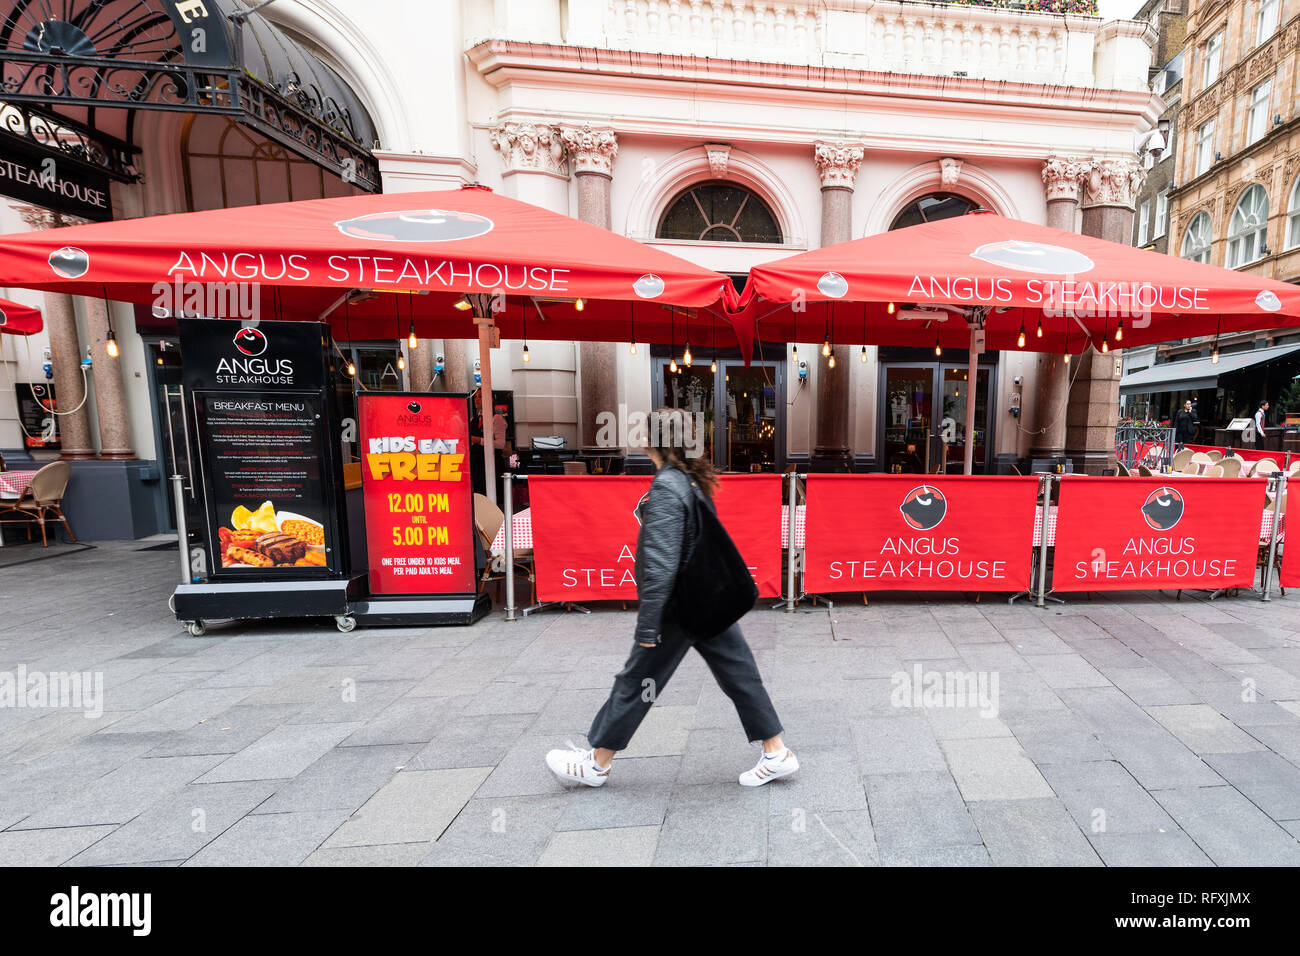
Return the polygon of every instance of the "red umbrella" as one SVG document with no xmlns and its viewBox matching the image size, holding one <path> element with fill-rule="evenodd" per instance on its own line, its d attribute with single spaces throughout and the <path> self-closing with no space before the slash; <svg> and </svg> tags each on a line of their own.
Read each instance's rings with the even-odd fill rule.
<svg viewBox="0 0 1300 956">
<path fill-rule="evenodd" d="M 0 283 L 161 306 L 167 310 L 235 318 L 329 319 L 336 334 L 359 340 L 410 336 L 479 338 L 483 390 L 491 391 L 488 320 L 509 337 L 561 340 L 667 342 L 690 331 L 698 345 L 734 344 L 729 321 L 710 321 L 693 312 L 720 302 L 731 281 L 725 276 L 592 225 L 499 195 L 481 186 L 455 190 L 371 195 L 241 207 L 76 226 L 0 237 Z M 492 444 L 485 441 L 487 488 L 494 495 Z"/>
<path fill-rule="evenodd" d="M 1155 343 L 1177 338 L 1300 324 L 1300 288 L 1290 284 L 979 211 L 842 243 L 753 267 L 740 312 L 753 317 L 760 338 L 778 341 L 829 335 L 833 343 L 967 347 L 972 322 L 984 328 L 987 348 L 1080 353 L 1089 345 L 1097 349 Z M 807 302 L 803 313 L 781 304 Z"/>
<path fill-rule="evenodd" d="M 0 298 L 0 333 L 5 333 L 28 336 L 39 332 L 44 327 L 41 312 L 36 308 Z"/>
<path fill-rule="evenodd" d="M 337 332 L 357 339 L 406 337 L 412 320 L 420 337 L 473 337 L 478 333 L 465 293 L 498 293 L 494 321 L 506 337 L 595 341 L 665 341 L 682 334 L 684 311 L 717 304 L 731 282 L 725 276 L 606 230 L 475 186 L 434 192 L 369 195 L 233 208 L 91 224 L 0 237 L 0 284 L 121 300 L 222 317 L 246 318 L 255 302 L 262 318 L 331 319 Z M 703 320 L 692 322 L 693 341 L 704 343 L 713 333 Z M 736 342 L 726 320 L 718 324 L 719 345 Z M 340 307 L 348 290 L 363 291 L 345 310 Z M 410 298 L 397 292 L 425 293 Z"/>
</svg>

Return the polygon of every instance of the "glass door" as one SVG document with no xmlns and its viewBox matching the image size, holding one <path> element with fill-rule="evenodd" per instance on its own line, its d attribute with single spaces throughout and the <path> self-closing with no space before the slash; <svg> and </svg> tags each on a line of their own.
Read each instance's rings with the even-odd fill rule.
<svg viewBox="0 0 1300 956">
<path fill-rule="evenodd" d="M 964 470 L 967 407 L 971 392 L 968 366 L 943 366 L 942 371 L 942 410 L 937 433 L 940 454 L 939 459 L 944 462 L 943 473 L 962 474 Z M 978 368 L 976 386 L 974 390 L 975 414 L 973 469 L 976 473 L 983 472 L 987 454 L 988 414 L 987 404 L 989 368 Z"/>
<path fill-rule="evenodd" d="M 973 397 L 967 364 L 917 363 L 889 363 L 882 368 L 882 406 L 878 411 L 880 443 L 878 454 L 885 471 L 893 473 L 960 474 L 964 472 L 967 404 Z M 989 400 L 993 366 L 977 367 L 973 398 L 975 409 L 973 444 L 973 473 L 986 473 L 989 462 L 991 423 Z"/>
<path fill-rule="evenodd" d="M 883 453 L 881 457 L 886 473 L 929 473 L 933 470 L 932 457 L 933 432 L 931 428 L 934 392 L 934 365 L 890 365 L 884 369 L 884 387 L 881 391 L 884 423 L 880 433 L 883 437 Z"/>
<path fill-rule="evenodd" d="M 723 429 L 720 467 L 733 472 L 774 472 L 778 470 L 778 444 L 779 404 L 777 383 L 778 369 L 774 364 L 754 363 L 747 367 L 743 363 L 727 361 L 720 366 L 725 372 L 725 408 L 721 418 Z"/>
</svg>

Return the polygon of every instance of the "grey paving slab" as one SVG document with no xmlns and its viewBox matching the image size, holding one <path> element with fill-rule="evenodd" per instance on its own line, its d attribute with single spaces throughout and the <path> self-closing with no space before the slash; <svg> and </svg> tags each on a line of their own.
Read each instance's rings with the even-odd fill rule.
<svg viewBox="0 0 1300 956">
<path fill-rule="evenodd" d="M 967 801 L 1027 799 L 1052 796 L 1053 792 L 1037 768 L 1014 737 L 951 739 L 940 743 L 963 799 Z"/>
<path fill-rule="evenodd" d="M 1012 714 L 1005 717 L 1006 724 L 1035 764 L 1041 768 L 1048 764 L 1071 763 L 1109 759 L 1111 755 L 1084 720 L 1069 711 L 1053 713 Z"/>
<path fill-rule="evenodd" d="M 647 826 L 593 830 L 557 831 L 552 836 L 535 865 L 547 867 L 591 866 L 612 867 L 637 867 L 650 865 L 654 858 L 659 835 L 659 826 Z"/>
<path fill-rule="evenodd" d="M 946 771 L 947 766 L 929 721 L 923 714 L 913 712 L 904 716 L 854 719 L 852 725 L 861 771 L 866 774 L 910 773 L 940 770 Z"/>
<path fill-rule="evenodd" d="M 399 772 L 352 815 L 330 838 L 325 846 L 331 847 L 430 841 L 437 839 L 470 799 L 489 774 L 489 768 L 467 768 L 463 769 Z"/>
<path fill-rule="evenodd" d="M 429 844 L 424 842 L 401 844 L 388 844 L 352 847 L 321 848 L 315 851 L 302 862 L 301 866 L 322 867 L 411 867 L 419 864 L 429 853 Z"/>
<path fill-rule="evenodd" d="M 695 706 L 674 706 L 657 704 L 650 709 L 627 748 L 621 752 L 620 757 L 650 757 L 679 755 L 683 753 L 694 721 Z"/>
<path fill-rule="evenodd" d="M 275 794 L 258 806 L 256 813 L 294 812 L 304 810 L 357 809 L 405 768 L 417 746 L 399 745 L 336 748 L 327 752 L 314 763 L 278 789 Z"/>
<path fill-rule="evenodd" d="M 1180 826 L 1215 863 L 1222 866 L 1300 865 L 1300 843 L 1232 786 L 1156 791 L 1153 795 Z"/>
<path fill-rule="evenodd" d="M 1094 849 L 1108 867 L 1207 867 L 1215 865 L 1187 834 L 1180 829 L 1175 828 L 1162 831 L 1131 833 L 1112 833 L 1088 834 Z"/>
<path fill-rule="evenodd" d="M 442 723 L 429 743 L 410 759 L 408 767 L 413 770 L 426 770 L 496 766 L 524 733 L 533 725 L 535 719 L 532 714 L 494 715 L 459 716 Z M 564 745 L 564 735 L 557 735 L 545 742 L 536 735 L 543 752 Z M 585 737 L 575 737 L 575 746 L 585 746 Z"/>
<path fill-rule="evenodd" d="M 654 861 L 655 865 L 671 866 L 713 865 L 765 861 L 771 786 L 745 788 L 730 783 L 675 787 L 661 831 Z"/>
<path fill-rule="evenodd" d="M 979 844 L 981 840 L 955 782 L 945 768 L 937 772 L 897 773 L 865 776 L 864 781 L 876 839 L 882 850 L 888 848 L 906 852 L 916 848 Z"/>
<path fill-rule="evenodd" d="M 359 722 L 308 725 L 282 725 L 218 764 L 197 782 L 211 783 L 241 780 L 274 779 L 295 776 L 303 771 L 328 751 L 361 727 Z"/>
<path fill-rule="evenodd" d="M 1113 759 L 1045 765 L 1041 768 L 1044 776 L 1073 818 L 1080 829 L 1090 836 L 1100 833 L 1118 834 L 1149 833 L 1177 829 L 1176 825 L 1151 794 L 1140 785 L 1123 765 Z"/>
<path fill-rule="evenodd" d="M 659 827 L 664 819 L 673 789 L 677 782 L 683 758 L 675 756 L 647 758 L 628 758 L 616 760 L 606 784 L 599 788 L 574 788 L 556 829 L 560 830 Z"/>
<path fill-rule="evenodd" d="M 1198 754 L 1239 753 L 1265 749 L 1264 745 L 1206 704 L 1188 704 L 1147 707 L 1147 711 L 1190 749 Z"/>
<path fill-rule="evenodd" d="M 72 859 L 85 849 L 111 833 L 114 827 L 110 825 L 28 830 L 8 830 L 0 833 L 0 866 L 59 866 Z"/>
<path fill-rule="evenodd" d="M 1270 751 L 1257 752 L 1210 754 L 1205 761 L 1256 806 L 1276 822 L 1300 820 L 1300 768 Z"/>
<path fill-rule="evenodd" d="M 283 704 L 239 705 L 230 708 L 210 718 L 202 718 L 193 726 L 183 731 L 167 734 L 149 752 L 150 756 L 180 756 L 210 754 L 233 754 L 243 749 L 283 724 L 300 711 L 302 705 L 298 703 Z"/>
<path fill-rule="evenodd" d="M 570 800 L 579 794 L 561 793 L 471 800 L 429 850 L 421 866 L 534 866 L 555 832 Z"/>
<path fill-rule="evenodd" d="M 876 845 L 869 812 L 865 810 L 819 812 L 793 808 L 783 812 L 774 808 L 769 821 L 767 866 L 879 866 L 879 851 Z"/>
<path fill-rule="evenodd" d="M 70 860 L 73 865 L 102 866 L 153 863 L 188 859 L 257 807 L 274 792 L 277 781 L 256 781 L 252 782 L 189 785 L 173 793 Z"/>
<path fill-rule="evenodd" d="M 982 844 L 968 845 L 936 846 L 918 845 L 911 846 L 903 845 L 880 847 L 880 865 L 889 866 L 920 867 L 968 867 L 993 865 L 988 852 Z"/>
<path fill-rule="evenodd" d="M 1101 860 L 1059 799 L 1050 797 L 1034 799 L 980 801 L 970 805 L 970 813 L 994 864 L 1000 866 L 1086 866 L 1101 865 Z"/>
<path fill-rule="evenodd" d="M 310 856 L 349 815 L 346 810 L 323 810 L 249 816 L 244 817 L 186 861 L 185 866 L 255 867 L 260 866 L 296 866 Z"/>
</svg>

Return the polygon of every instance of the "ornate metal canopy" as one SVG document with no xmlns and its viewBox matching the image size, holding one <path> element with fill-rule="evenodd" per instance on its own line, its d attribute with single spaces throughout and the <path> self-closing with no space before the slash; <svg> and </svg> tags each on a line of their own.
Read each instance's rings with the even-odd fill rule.
<svg viewBox="0 0 1300 956">
<path fill-rule="evenodd" d="M 130 144 L 134 110 L 162 110 L 229 115 L 369 192 L 380 190 L 378 168 L 369 148 L 375 144 L 375 129 L 362 104 L 344 81 L 311 53 L 261 17 L 249 15 L 245 0 L 12 0 L 0 18 L 0 136 L 18 137 L 93 166 L 123 181 L 135 179 L 131 156 L 139 150 Z"/>
</svg>

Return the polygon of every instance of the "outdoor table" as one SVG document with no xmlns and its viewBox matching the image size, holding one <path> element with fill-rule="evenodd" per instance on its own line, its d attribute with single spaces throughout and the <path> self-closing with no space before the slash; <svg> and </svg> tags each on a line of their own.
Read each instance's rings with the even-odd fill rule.
<svg viewBox="0 0 1300 956">
<path fill-rule="evenodd" d="M 0 473 L 0 499 L 14 500 L 20 497 L 23 491 L 37 472 L 33 470 L 8 470 Z M 4 546 L 4 542 L 2 529 L 0 529 L 0 547 Z"/>
</svg>

